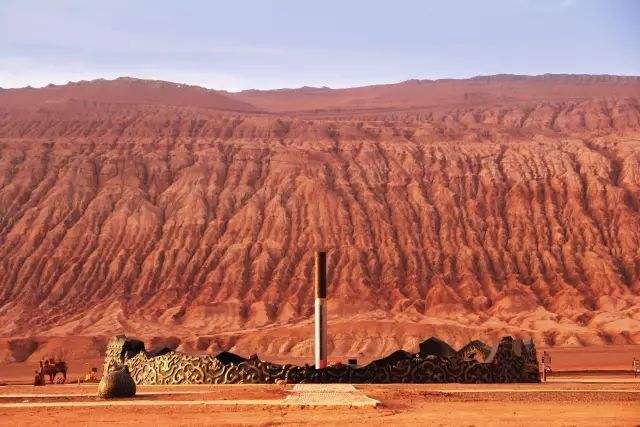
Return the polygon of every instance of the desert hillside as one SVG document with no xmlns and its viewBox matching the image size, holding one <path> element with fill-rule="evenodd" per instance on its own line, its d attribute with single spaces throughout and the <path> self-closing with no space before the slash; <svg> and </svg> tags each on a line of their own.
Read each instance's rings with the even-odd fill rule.
<svg viewBox="0 0 640 427">
<path fill-rule="evenodd" d="M 332 355 L 378 356 L 402 346 L 410 351 L 421 339 L 435 334 L 458 346 L 469 339 L 491 339 L 506 333 L 532 337 L 541 345 L 640 344 L 640 77 L 593 76 L 493 76 L 465 80 L 417 81 L 350 89 L 310 88 L 229 93 L 170 83 L 125 79 L 0 91 L 0 338 L 0 359 L 26 358 L 50 337 L 89 337 L 104 346 L 103 337 L 123 332 L 172 344 L 187 350 L 257 352 L 262 355 L 303 356 L 311 354 L 312 277 L 313 251 L 321 247 L 329 251 L 329 332 Z"/>
</svg>

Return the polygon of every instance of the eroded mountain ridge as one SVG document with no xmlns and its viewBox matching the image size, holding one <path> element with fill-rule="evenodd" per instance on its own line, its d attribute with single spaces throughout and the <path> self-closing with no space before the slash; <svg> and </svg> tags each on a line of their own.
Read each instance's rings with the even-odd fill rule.
<svg viewBox="0 0 640 427">
<path fill-rule="evenodd" d="M 264 111 L 273 94 L 257 107 L 244 95 L 236 95 L 232 108 L 169 102 L 164 98 L 127 99 L 68 97 L 49 103 L 46 97 L 29 103 L 11 101 L 0 107 L 0 302 L 1 334 L 7 336 L 107 335 L 122 331 L 143 336 L 174 336 L 187 348 L 214 348 L 297 356 L 310 352 L 310 336 L 312 251 L 320 247 L 329 251 L 331 345 L 333 354 L 379 355 L 399 347 L 408 348 L 432 333 L 454 342 L 493 338 L 505 333 L 528 334 L 548 345 L 640 343 L 640 107 L 637 82 L 631 80 L 613 96 L 558 100 L 473 101 L 467 106 L 408 107 L 400 101 L 383 111 L 328 109 L 283 114 Z M 241 102 L 250 104 L 249 111 L 236 112 Z"/>
</svg>

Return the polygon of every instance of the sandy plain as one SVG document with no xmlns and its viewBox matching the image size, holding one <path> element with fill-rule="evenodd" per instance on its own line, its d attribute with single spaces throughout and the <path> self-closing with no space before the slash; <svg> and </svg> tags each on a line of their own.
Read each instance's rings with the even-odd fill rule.
<svg viewBox="0 0 640 427">
<path fill-rule="evenodd" d="M 294 385 L 140 386 L 136 398 L 105 401 L 96 397 L 96 384 L 76 384 L 77 378 L 86 366 L 100 366 L 100 358 L 70 361 L 69 384 L 38 387 L 29 385 L 33 368 L 29 363 L 0 364 L 0 380 L 8 384 L 0 387 L 0 425 L 100 425 L 402 425 L 640 425 L 640 378 L 635 379 L 630 371 L 632 357 L 640 357 L 640 346 L 609 346 L 585 348 L 549 348 L 554 364 L 554 372 L 544 384 L 432 384 L 356 385 L 359 394 L 381 402 L 374 408 L 350 407 L 348 403 L 319 405 L 295 403 L 284 404 L 293 391 Z"/>
<path fill-rule="evenodd" d="M 59 385 L 40 387 L 13 385 L 0 388 L 0 425 L 93 425 L 301 425 L 505 425 L 637 425 L 640 421 L 640 383 L 627 374 L 592 376 L 569 376 L 557 375 L 545 384 L 503 384 L 481 385 L 439 384 L 415 385 L 357 385 L 359 391 L 381 403 L 375 408 L 355 408 L 347 406 L 277 405 L 291 390 L 291 386 L 261 385 L 193 386 L 140 386 L 137 398 L 106 402 L 95 397 L 96 385 Z M 51 404 L 43 407 L 35 406 L 43 403 Z"/>
</svg>

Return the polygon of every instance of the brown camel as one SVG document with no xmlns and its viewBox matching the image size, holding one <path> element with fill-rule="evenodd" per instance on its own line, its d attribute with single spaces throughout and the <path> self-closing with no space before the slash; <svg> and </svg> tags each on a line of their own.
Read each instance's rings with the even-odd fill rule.
<svg viewBox="0 0 640 427">
<path fill-rule="evenodd" d="M 44 377 L 45 375 L 49 376 L 49 380 L 51 384 L 53 384 L 55 377 L 58 373 L 61 373 L 63 377 L 62 379 L 62 383 L 66 382 L 67 374 L 67 367 L 66 362 L 62 361 L 57 361 L 52 358 L 50 359 L 45 359 L 44 361 L 40 361 L 40 374 Z"/>
</svg>

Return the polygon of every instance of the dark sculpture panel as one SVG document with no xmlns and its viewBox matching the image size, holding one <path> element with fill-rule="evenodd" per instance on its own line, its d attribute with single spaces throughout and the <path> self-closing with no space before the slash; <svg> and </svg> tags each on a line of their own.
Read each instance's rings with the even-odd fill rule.
<svg viewBox="0 0 640 427">
<path fill-rule="evenodd" d="M 267 383 L 285 382 L 290 383 L 490 383 L 539 382 L 540 376 L 535 347 L 532 342 L 506 337 L 502 338 L 492 349 L 480 341 L 472 341 L 457 352 L 445 343 L 435 338 L 424 341 L 420 353 L 414 354 L 404 351 L 397 351 L 386 357 L 372 362 L 362 368 L 340 364 L 317 370 L 312 366 L 280 365 L 261 360 L 255 355 L 248 359 L 226 352 L 216 356 L 211 355 L 197 356 L 166 349 L 155 356 L 146 351 L 142 342 L 122 335 L 113 338 L 108 345 L 105 357 L 104 375 L 125 364 L 137 385 Z"/>
</svg>

